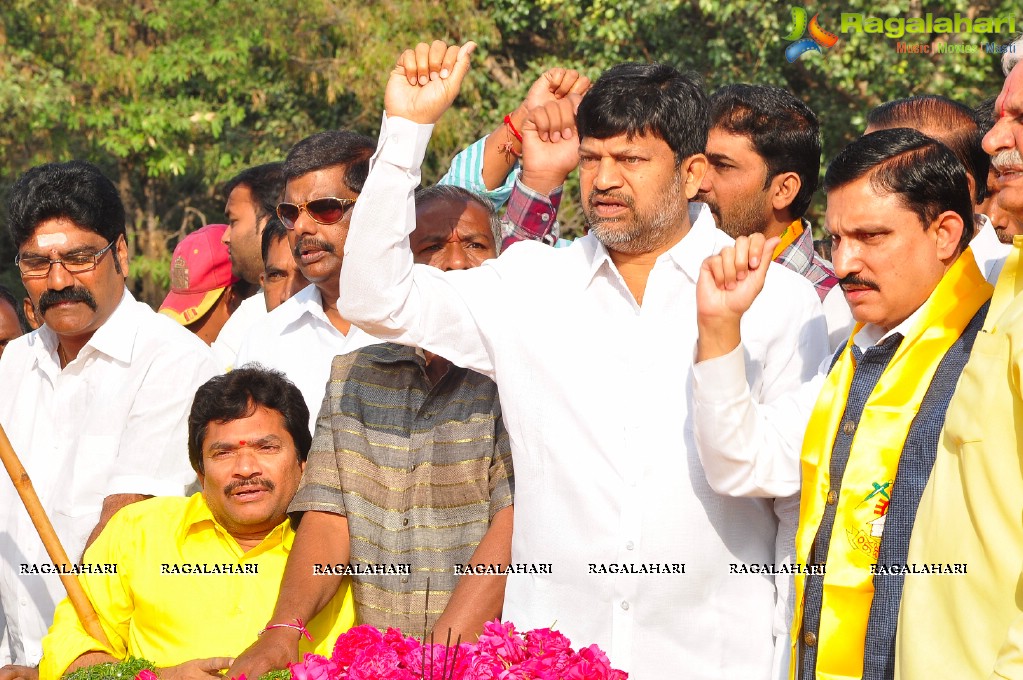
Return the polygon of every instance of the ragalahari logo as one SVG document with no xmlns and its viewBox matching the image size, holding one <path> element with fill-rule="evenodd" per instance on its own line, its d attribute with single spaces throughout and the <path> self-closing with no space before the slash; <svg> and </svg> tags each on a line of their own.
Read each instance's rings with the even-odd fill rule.
<svg viewBox="0 0 1023 680">
<path fill-rule="evenodd" d="M 815 14 L 811 20 L 807 23 L 807 11 L 801 7 L 792 7 L 792 29 L 785 39 L 793 42 L 785 50 L 786 59 L 790 63 L 794 62 L 804 54 L 810 51 L 821 52 L 834 46 L 839 40 L 838 36 L 821 28 L 818 20 L 819 14 Z M 809 37 L 803 38 L 803 34 L 809 32 Z"/>
</svg>

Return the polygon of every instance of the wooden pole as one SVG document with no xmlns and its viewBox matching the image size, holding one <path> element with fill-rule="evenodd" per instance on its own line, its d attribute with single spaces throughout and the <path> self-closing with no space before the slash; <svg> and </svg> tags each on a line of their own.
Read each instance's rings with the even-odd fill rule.
<svg viewBox="0 0 1023 680">
<path fill-rule="evenodd" d="M 26 471 L 13 449 L 4 429 L 0 425 L 0 458 L 18 493 L 31 519 L 52 563 L 63 566 L 62 571 L 72 572 L 73 567 L 43 508 Z M 60 573 L 59 577 L 78 616 L 88 634 L 109 648 L 110 644 L 102 628 L 97 615 L 76 575 L 72 573 Z"/>
</svg>

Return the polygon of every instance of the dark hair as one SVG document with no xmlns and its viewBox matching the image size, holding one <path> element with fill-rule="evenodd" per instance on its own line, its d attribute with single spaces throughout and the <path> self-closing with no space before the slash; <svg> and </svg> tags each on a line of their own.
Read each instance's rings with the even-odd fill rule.
<svg viewBox="0 0 1023 680">
<path fill-rule="evenodd" d="M 247 186 L 252 194 L 257 219 L 261 219 L 269 215 L 274 215 L 283 193 L 285 180 L 283 170 L 284 162 L 273 162 L 252 167 L 244 170 L 227 182 L 224 188 L 224 194 L 225 198 L 229 197 L 232 191 L 239 186 Z"/>
<path fill-rule="evenodd" d="M 49 163 L 33 167 L 20 176 L 11 189 L 8 201 L 9 229 L 16 248 L 20 249 L 41 222 L 54 218 L 65 218 L 80 227 L 95 232 L 111 242 L 125 235 L 125 212 L 123 204 L 115 186 L 95 165 L 84 161 L 71 161 L 60 163 Z"/>
<path fill-rule="evenodd" d="M 489 226 L 495 240 L 495 252 L 500 254 L 502 243 L 502 230 L 501 219 L 491 200 L 474 192 L 460 186 L 444 184 L 435 184 L 428 187 L 417 189 L 415 193 L 415 201 L 417 208 L 436 201 L 449 201 L 462 204 L 475 203 L 484 209 L 488 217 Z"/>
<path fill-rule="evenodd" d="M 897 194 L 905 207 L 917 215 L 926 229 L 939 214 L 950 210 L 956 212 L 964 222 L 958 252 L 965 250 L 973 236 L 973 205 L 969 194 L 965 168 L 952 151 L 942 143 L 911 128 L 891 128 L 865 135 L 849 145 L 831 162 L 824 179 L 825 192 L 831 192 L 868 175 L 871 188 L 880 195 Z"/>
<path fill-rule="evenodd" d="M 916 129 L 938 140 L 952 151 L 974 179 L 974 202 L 979 203 L 985 199 L 990 159 L 982 146 L 983 133 L 976 113 L 967 106 L 943 96 L 935 95 L 921 95 L 887 102 L 874 108 L 867 116 L 868 126 L 882 129 L 902 127 Z"/>
<path fill-rule="evenodd" d="M 265 226 L 261 235 L 261 248 L 262 262 L 266 263 L 271 245 L 279 241 L 287 238 L 287 229 L 275 213 L 270 219 Z"/>
<path fill-rule="evenodd" d="M 369 160 L 375 150 L 375 142 L 368 137 L 348 130 L 333 130 L 315 134 L 305 138 L 291 148 L 284 163 L 284 177 L 286 182 L 312 172 L 334 166 L 345 166 L 344 183 L 353 193 L 360 193 L 369 171 Z"/>
<path fill-rule="evenodd" d="M 978 106 L 972 110 L 977 120 L 982 135 L 986 134 L 995 125 L 995 112 L 994 105 L 998 96 L 992 96 L 982 101 Z"/>
<path fill-rule="evenodd" d="M 212 378 L 198 388 L 192 403 L 188 421 L 188 454 L 191 465 L 197 473 L 204 473 L 203 444 L 210 422 L 227 422 L 247 417 L 259 406 L 279 412 L 283 417 L 286 429 L 293 438 L 299 461 L 306 461 L 311 445 L 312 438 L 308 427 L 309 411 L 301 392 L 283 373 L 250 362 L 243 367 Z"/>
<path fill-rule="evenodd" d="M 26 320 L 23 315 L 24 314 L 22 302 L 16 298 L 12 291 L 3 285 L 0 285 L 0 300 L 7 302 L 13 309 L 18 320 L 19 326 L 23 334 L 29 332 L 29 328 Z"/>
<path fill-rule="evenodd" d="M 630 137 L 646 134 L 651 134 L 664 140 L 674 153 L 676 166 L 680 165 L 684 159 L 704 151 L 709 127 L 708 101 L 696 74 L 683 74 L 671 66 L 661 64 L 623 63 L 606 70 L 584 96 L 578 108 L 577 123 L 580 139 L 589 137 L 604 139 L 624 134 Z"/>
<path fill-rule="evenodd" d="M 748 138 L 757 154 L 764 160 L 768 170 L 764 188 L 778 175 L 785 172 L 794 172 L 800 177 L 801 185 L 788 210 L 792 218 L 801 218 L 808 209 L 817 186 L 820 170 L 821 138 L 818 118 L 809 107 L 789 92 L 779 87 L 745 84 L 733 84 L 718 89 L 710 97 L 711 127 Z"/>
</svg>

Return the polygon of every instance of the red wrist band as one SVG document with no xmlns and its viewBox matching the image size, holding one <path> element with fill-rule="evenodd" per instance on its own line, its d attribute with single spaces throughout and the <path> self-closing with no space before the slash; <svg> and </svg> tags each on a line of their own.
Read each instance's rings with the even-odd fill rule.
<svg viewBox="0 0 1023 680">
<path fill-rule="evenodd" d="M 504 123 L 512 134 L 520 143 L 523 141 L 523 137 L 521 133 L 517 130 L 512 122 L 510 114 L 504 117 L 503 121 Z"/>
</svg>

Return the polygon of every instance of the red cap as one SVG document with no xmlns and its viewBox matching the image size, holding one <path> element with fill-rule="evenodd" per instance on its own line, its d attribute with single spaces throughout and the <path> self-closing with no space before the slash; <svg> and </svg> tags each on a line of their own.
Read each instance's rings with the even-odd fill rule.
<svg viewBox="0 0 1023 680">
<path fill-rule="evenodd" d="M 226 288 L 239 280 L 233 273 L 228 247 L 221 240 L 228 227 L 222 224 L 206 226 L 188 235 L 179 242 L 173 253 L 170 270 L 170 291 L 158 310 L 186 326 L 199 319 L 213 307 Z"/>
</svg>

